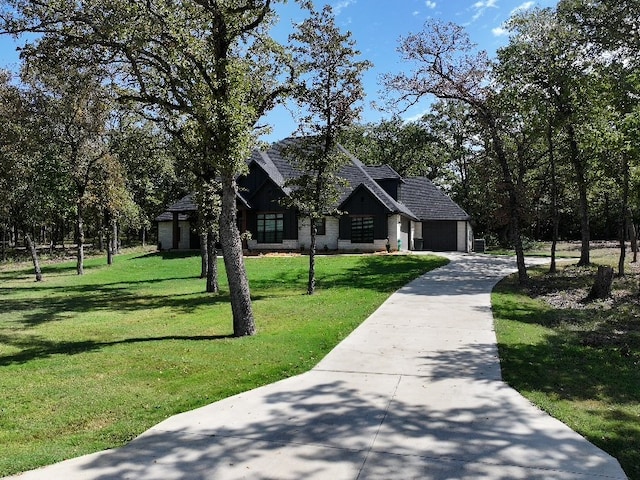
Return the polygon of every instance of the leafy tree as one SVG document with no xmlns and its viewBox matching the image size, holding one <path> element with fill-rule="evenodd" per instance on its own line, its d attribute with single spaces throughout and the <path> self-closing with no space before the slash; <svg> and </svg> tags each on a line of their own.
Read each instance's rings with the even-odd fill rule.
<svg viewBox="0 0 640 480">
<path fill-rule="evenodd" d="M 90 189 L 97 179 L 110 154 L 108 124 L 112 104 L 108 94 L 101 85 L 101 80 L 93 70 L 64 68 L 55 70 L 49 65 L 32 62 L 22 78 L 29 82 L 37 90 L 40 97 L 40 107 L 37 112 L 49 142 L 56 149 L 55 154 L 61 164 L 62 173 L 66 173 L 73 187 L 76 215 L 77 255 L 77 273 L 81 276 L 84 272 L 84 253 L 86 213 L 90 202 Z"/>
<path fill-rule="evenodd" d="M 156 122 L 149 120 L 132 105 L 122 105 L 116 113 L 110 139 L 110 150 L 116 155 L 122 168 L 127 190 L 137 208 L 137 215 L 129 222 L 129 226 L 139 228 L 143 245 L 146 243 L 148 231 L 155 217 L 161 213 L 168 204 L 183 193 L 174 168 L 174 162 L 170 154 L 170 138 L 166 131 Z"/>
<path fill-rule="evenodd" d="M 509 161 L 508 154 L 501 128 L 500 109 L 489 81 L 490 77 L 490 63 L 486 53 L 477 51 L 463 28 L 454 24 L 434 21 L 427 21 L 422 31 L 403 38 L 398 49 L 403 59 L 414 64 L 415 68 L 411 72 L 385 76 L 384 82 L 389 92 L 394 92 L 399 96 L 398 102 L 414 103 L 426 96 L 434 96 L 441 99 L 458 101 L 468 106 L 473 112 L 486 134 L 487 144 L 501 171 L 501 178 L 508 200 L 509 224 L 516 252 L 519 278 L 521 283 L 528 281 L 521 235 L 520 196 Z"/>
<path fill-rule="evenodd" d="M 2 172 L 0 176 L 0 207 L 2 208 L 4 229 L 10 222 L 9 217 L 16 214 L 22 207 L 26 207 L 20 218 L 14 217 L 13 222 L 21 221 L 26 226 L 24 236 L 25 242 L 32 259 L 34 267 L 35 281 L 43 280 L 36 247 L 27 228 L 38 216 L 36 210 L 28 207 L 33 206 L 34 192 L 36 188 L 34 170 L 34 156 L 30 152 L 29 129 L 30 120 L 28 102 L 24 93 L 10 83 L 11 78 L 8 72 L 2 72 L 0 79 L 0 117 L 3 127 L 0 133 L 0 160 L 2 164 Z"/>
<path fill-rule="evenodd" d="M 364 163 L 373 166 L 384 164 L 389 165 L 402 176 L 425 176 L 438 183 L 446 183 L 446 156 L 442 154 L 441 147 L 438 140 L 430 130 L 426 120 L 413 122 L 406 122 L 397 115 L 392 118 L 375 123 L 354 126 L 346 130 L 341 136 L 341 143 Z"/>
<path fill-rule="evenodd" d="M 588 96 L 587 87 L 588 57 L 574 29 L 564 22 L 551 9 L 535 10 L 514 16 L 508 24 L 512 33 L 509 46 L 499 52 L 500 63 L 507 68 L 518 69 L 519 84 L 527 88 L 535 87 L 544 90 L 547 103 L 553 107 L 553 112 L 564 133 L 568 148 L 568 159 L 573 167 L 579 199 L 582 244 L 579 265 L 588 265 L 590 261 L 589 249 L 590 235 L 588 192 L 588 180 L 589 158 L 580 146 L 580 136 L 581 126 L 586 120 L 587 114 L 582 107 L 583 99 Z"/>
<path fill-rule="evenodd" d="M 558 16 L 571 25 L 579 30 L 584 48 L 588 49 L 599 86 L 598 100 L 608 98 L 607 108 L 600 108 L 600 116 L 608 128 L 600 129 L 603 137 L 596 142 L 596 146 L 604 144 L 603 140 L 609 140 L 609 144 L 605 148 L 619 159 L 619 168 L 607 168 L 607 172 L 620 172 L 616 182 L 621 186 L 620 217 L 620 247 L 619 274 L 624 275 L 625 237 L 628 224 L 632 222 L 629 210 L 629 198 L 631 171 L 637 164 L 640 150 L 638 143 L 638 117 L 640 117 L 640 49 L 640 3 L 634 0 L 623 0 L 619 1 L 603 0 L 588 1 L 582 0 L 561 0 L 558 5 Z"/>
<path fill-rule="evenodd" d="M 309 260 L 309 276 L 307 293 L 311 295 L 315 290 L 315 262 L 317 227 L 316 223 L 334 208 L 338 195 L 339 180 L 337 174 L 346 161 L 346 153 L 337 144 L 340 133 L 358 118 L 361 108 L 357 104 L 362 101 L 364 94 L 361 78 L 363 72 L 370 66 L 369 62 L 355 59 L 359 55 L 350 32 L 342 34 L 336 24 L 331 6 L 326 6 L 319 12 L 312 9 L 310 17 L 299 26 L 299 30 L 290 36 L 295 43 L 296 58 L 303 73 L 303 81 L 297 93 L 296 99 L 307 112 L 301 119 L 300 131 L 305 137 L 289 147 L 286 153 L 291 156 L 302 175 L 286 183 L 293 188 L 290 198 L 302 215 L 309 218 L 311 223 L 311 240 Z"/>
<path fill-rule="evenodd" d="M 133 2 L 126 0 L 92 0 L 85 2 L 26 2 L 22 0 L 7 0 L 8 12 L 3 29 L 15 34 L 28 31 L 44 31 L 44 36 L 35 42 L 36 50 L 45 55 L 58 51 L 84 64 L 100 64 L 109 69 L 117 85 L 129 89 L 120 97 L 145 105 L 159 116 L 172 116 L 195 124 L 203 145 L 207 145 L 206 170 L 220 176 L 222 195 L 220 232 L 229 284 L 235 336 L 241 336 L 256 333 L 239 231 L 236 224 L 236 178 L 246 167 L 245 163 L 255 142 L 254 127 L 263 114 L 274 105 L 283 94 L 289 91 L 292 72 L 284 49 L 267 35 L 274 16 L 271 0 L 235 0 L 215 1 L 191 0 L 175 3 L 161 1 Z"/>
</svg>

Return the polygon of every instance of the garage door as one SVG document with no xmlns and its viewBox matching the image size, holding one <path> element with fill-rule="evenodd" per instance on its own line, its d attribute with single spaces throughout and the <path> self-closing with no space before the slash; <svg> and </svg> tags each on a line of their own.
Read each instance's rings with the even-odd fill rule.
<svg viewBox="0 0 640 480">
<path fill-rule="evenodd" d="M 457 251 L 457 221 L 429 221 L 427 222 L 423 222 L 423 245 L 425 250 L 438 251 Z"/>
</svg>

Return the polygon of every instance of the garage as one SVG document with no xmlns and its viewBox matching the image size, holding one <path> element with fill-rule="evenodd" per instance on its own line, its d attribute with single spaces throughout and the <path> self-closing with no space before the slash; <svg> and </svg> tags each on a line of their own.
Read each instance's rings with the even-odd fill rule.
<svg viewBox="0 0 640 480">
<path fill-rule="evenodd" d="M 422 221 L 423 249 L 431 251 L 457 251 L 457 222 L 444 220 L 440 221 Z"/>
</svg>

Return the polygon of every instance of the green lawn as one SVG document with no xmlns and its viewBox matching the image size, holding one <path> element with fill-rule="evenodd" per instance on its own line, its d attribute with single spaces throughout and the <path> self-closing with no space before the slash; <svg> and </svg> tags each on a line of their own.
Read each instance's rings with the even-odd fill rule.
<svg viewBox="0 0 640 480">
<path fill-rule="evenodd" d="M 0 269 L 0 476 L 10 474 L 125 443 L 164 418 L 270 382 L 307 371 L 370 314 L 396 289 L 423 273 L 448 262 L 444 258 L 395 255 L 329 256 L 317 258 L 317 295 L 305 295 L 308 257 L 254 257 L 246 260 L 252 291 L 258 336 L 234 339 L 223 264 L 220 273 L 222 294 L 215 296 L 204 293 L 204 281 L 198 278 L 200 257 L 181 254 L 139 254 L 118 255 L 113 266 L 107 267 L 103 258 L 88 259 L 84 276 L 75 276 L 75 263 L 43 265 L 44 283 L 35 283 L 28 265 Z"/>
<path fill-rule="evenodd" d="M 581 295 L 585 295 L 592 280 L 589 272 L 571 267 L 568 274 L 546 275 L 541 270 L 531 271 L 532 281 L 529 289 L 518 287 L 515 277 L 510 277 L 497 286 L 492 297 L 502 367 L 505 380 L 535 404 L 563 422 L 618 459 L 630 480 L 640 480 L 640 307 L 638 303 L 637 278 L 618 279 L 614 287 L 615 301 L 589 307 L 575 304 L 562 308 L 553 308 L 533 293 L 545 289 L 555 295 L 569 295 L 578 288 Z"/>
</svg>

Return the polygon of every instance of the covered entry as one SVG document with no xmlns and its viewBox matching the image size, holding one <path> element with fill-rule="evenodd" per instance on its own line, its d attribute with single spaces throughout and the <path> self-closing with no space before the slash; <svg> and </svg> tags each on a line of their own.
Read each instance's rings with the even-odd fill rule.
<svg viewBox="0 0 640 480">
<path fill-rule="evenodd" d="M 443 221 L 426 221 L 422 222 L 423 249 L 433 251 L 457 251 L 457 221 Z"/>
</svg>

